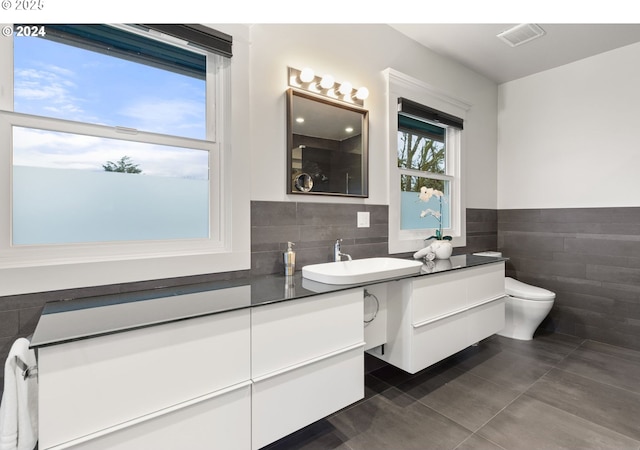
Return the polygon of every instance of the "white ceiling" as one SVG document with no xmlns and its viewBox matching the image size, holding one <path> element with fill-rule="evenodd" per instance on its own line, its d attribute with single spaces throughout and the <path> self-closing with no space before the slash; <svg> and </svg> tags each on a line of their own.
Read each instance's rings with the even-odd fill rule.
<svg viewBox="0 0 640 450">
<path fill-rule="evenodd" d="M 517 24 L 389 24 L 395 29 L 439 54 L 458 61 L 473 70 L 500 84 L 579 60 L 591 56 L 640 41 L 640 24 L 551 24 L 537 23 L 547 32 L 544 36 L 516 47 L 511 47 L 495 36 Z"/>
</svg>

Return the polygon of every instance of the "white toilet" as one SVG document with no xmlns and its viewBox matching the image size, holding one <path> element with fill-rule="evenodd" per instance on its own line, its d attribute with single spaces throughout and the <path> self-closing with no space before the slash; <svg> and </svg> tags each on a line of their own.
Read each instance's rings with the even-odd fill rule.
<svg viewBox="0 0 640 450">
<path fill-rule="evenodd" d="M 507 296 L 505 307 L 505 328 L 496 334 L 519 340 L 531 340 L 536 329 L 551 310 L 555 299 L 555 293 L 545 289 L 529 285 L 506 276 L 505 281 L 505 292 Z"/>
</svg>

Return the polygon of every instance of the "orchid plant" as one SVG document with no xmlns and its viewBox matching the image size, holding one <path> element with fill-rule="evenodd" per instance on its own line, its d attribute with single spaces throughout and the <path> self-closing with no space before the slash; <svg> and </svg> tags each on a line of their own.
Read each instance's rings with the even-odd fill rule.
<svg viewBox="0 0 640 450">
<path fill-rule="evenodd" d="M 452 241 L 452 236 L 443 236 L 442 225 L 442 207 L 443 201 L 446 201 L 443 192 L 435 189 L 422 186 L 420 190 L 419 197 L 420 201 L 427 202 L 434 196 L 438 198 L 439 206 L 439 212 L 429 208 L 420 212 L 420 217 L 423 218 L 429 215 L 433 216 L 437 220 L 439 225 L 435 232 L 435 234 L 425 239 L 426 240 L 434 238 L 438 240 L 443 240 Z"/>
</svg>

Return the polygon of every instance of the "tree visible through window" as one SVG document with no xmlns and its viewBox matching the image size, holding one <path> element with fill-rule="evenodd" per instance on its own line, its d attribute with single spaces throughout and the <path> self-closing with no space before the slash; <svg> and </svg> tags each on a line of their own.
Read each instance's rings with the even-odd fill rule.
<svg viewBox="0 0 640 450">
<path fill-rule="evenodd" d="M 130 157 L 125 155 L 119 160 L 115 163 L 111 161 L 107 161 L 107 163 L 102 166 L 106 172 L 111 172 L 130 173 L 134 174 L 138 174 L 142 172 L 142 169 L 139 168 L 139 165 L 133 163 Z"/>
<path fill-rule="evenodd" d="M 449 180 L 446 175 L 447 171 L 447 163 L 446 128 L 402 114 L 398 114 L 398 131 L 397 164 L 401 170 L 400 183 L 402 201 L 401 214 L 401 229 L 419 229 L 434 228 L 440 225 L 440 219 L 445 228 L 449 226 L 450 221 Z M 444 193 L 442 209 L 443 213 L 441 218 L 437 221 L 433 216 L 425 216 L 420 214 L 420 208 L 436 206 L 419 204 L 419 194 L 424 188 L 437 190 Z"/>
</svg>

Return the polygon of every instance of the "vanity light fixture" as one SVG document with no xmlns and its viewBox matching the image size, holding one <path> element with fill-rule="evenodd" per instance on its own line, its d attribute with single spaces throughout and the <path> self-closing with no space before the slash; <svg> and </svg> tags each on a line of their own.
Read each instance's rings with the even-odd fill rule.
<svg viewBox="0 0 640 450">
<path fill-rule="evenodd" d="M 315 76 L 315 75 L 312 69 L 308 68 L 304 68 L 300 73 L 299 77 L 300 81 L 304 83 L 308 83 L 314 80 Z"/>
<path fill-rule="evenodd" d="M 335 84 L 335 80 L 333 76 L 329 74 L 325 74 L 322 78 L 319 84 L 320 88 L 326 90 L 333 88 Z"/>
<path fill-rule="evenodd" d="M 326 74 L 322 76 L 317 76 L 311 68 L 305 68 L 301 70 L 289 67 L 288 69 L 289 81 L 289 86 L 305 90 L 312 93 L 322 95 L 337 100 L 339 100 L 362 107 L 364 104 L 364 100 L 368 97 L 369 93 L 368 89 L 364 86 L 354 90 L 352 83 L 345 81 L 341 83 L 337 83 L 332 75 Z"/>
<path fill-rule="evenodd" d="M 355 95 L 356 98 L 360 100 L 365 100 L 369 95 L 369 90 L 365 87 L 360 87 L 357 91 Z"/>
<path fill-rule="evenodd" d="M 346 81 L 342 83 L 338 89 L 338 92 L 343 95 L 350 95 L 352 92 L 353 88 L 351 83 L 347 81 Z"/>
</svg>

